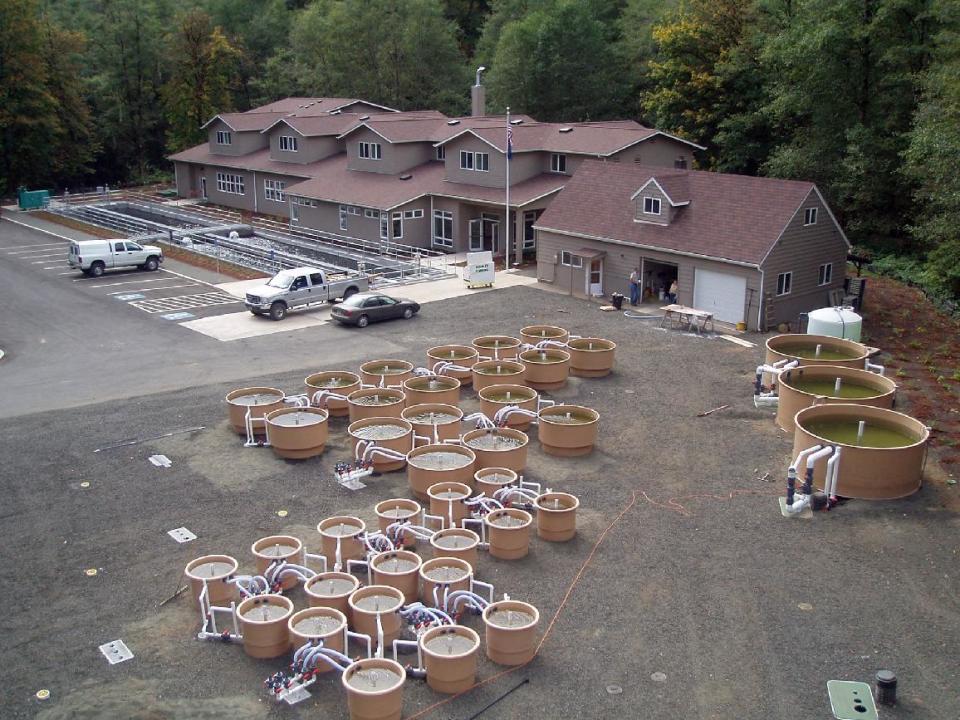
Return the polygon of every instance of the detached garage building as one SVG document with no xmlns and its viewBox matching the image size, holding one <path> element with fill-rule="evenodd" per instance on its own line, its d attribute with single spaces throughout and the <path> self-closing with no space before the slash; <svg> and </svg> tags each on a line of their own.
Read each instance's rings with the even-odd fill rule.
<svg viewBox="0 0 960 720">
<path fill-rule="evenodd" d="M 586 160 L 536 223 L 538 278 L 580 296 L 602 296 L 618 291 L 629 295 L 629 274 L 636 269 L 646 296 L 657 300 L 675 279 L 678 284 L 678 303 L 713 312 L 716 319 L 729 323 L 745 322 L 752 331 L 795 321 L 800 313 L 828 305 L 829 291 L 842 288 L 849 243 L 817 188 L 813 183 L 696 171 L 678 170 Z"/>
</svg>

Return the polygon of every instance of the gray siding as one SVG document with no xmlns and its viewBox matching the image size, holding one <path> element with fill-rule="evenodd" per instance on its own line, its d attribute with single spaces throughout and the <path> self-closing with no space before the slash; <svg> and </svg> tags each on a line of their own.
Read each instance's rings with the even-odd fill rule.
<svg viewBox="0 0 960 720">
<path fill-rule="evenodd" d="M 346 229 L 340 227 L 340 204 L 318 201 L 318 207 L 298 206 L 299 218 L 297 225 L 327 232 L 375 242 L 380 241 L 380 217 L 368 218 L 364 212 L 365 208 L 358 206 L 360 214 L 346 214 Z M 430 211 L 428 198 L 422 198 L 390 211 L 377 211 L 388 215 L 390 222 L 388 232 L 391 240 L 408 245 L 423 247 L 429 247 L 429 219 Z M 394 212 L 402 212 L 416 209 L 423 210 L 423 217 L 416 219 L 403 219 L 403 237 L 392 237 L 392 216 Z"/>
<path fill-rule="evenodd" d="M 466 134 L 446 144 L 446 157 L 445 162 L 446 180 L 489 187 L 504 187 L 505 181 L 506 157 L 500 151 L 473 135 Z M 510 163 L 511 185 L 515 185 L 539 174 L 543 171 L 543 154 L 535 152 L 514 153 Z M 489 157 L 489 171 L 464 170 L 460 168 L 460 151 L 485 152 Z"/>
<path fill-rule="evenodd" d="M 611 156 L 610 160 L 616 162 L 632 162 L 648 166 L 674 168 L 675 161 L 680 157 L 686 158 L 687 169 L 693 169 L 693 150 L 690 146 L 662 136 L 655 136 L 623 150 Z"/>
<path fill-rule="evenodd" d="M 397 174 L 435 158 L 433 147 L 428 142 L 392 144 L 379 135 L 368 129 L 362 128 L 348 135 L 343 141 L 347 153 L 348 169 L 386 174 Z M 359 142 L 380 143 L 382 156 L 380 160 L 359 158 Z"/>
<path fill-rule="evenodd" d="M 222 120 L 217 120 L 208 127 L 208 148 L 211 153 L 224 155 L 239 156 L 248 154 L 264 148 L 268 146 L 268 138 L 259 131 L 232 131 Z M 217 145 L 217 132 L 221 130 L 231 132 L 231 145 Z"/>
<path fill-rule="evenodd" d="M 343 151 L 341 146 L 334 136 L 304 137 L 284 123 L 272 129 L 269 134 L 270 156 L 272 160 L 300 164 L 312 163 Z M 281 135 L 294 136 L 298 138 L 298 148 L 296 152 L 279 150 L 279 139 Z"/>
<path fill-rule="evenodd" d="M 763 314 L 770 319 L 770 329 L 781 323 L 788 322 L 795 323 L 800 313 L 827 306 L 829 302 L 828 291 L 843 287 L 847 250 L 847 246 L 841 234 L 815 191 L 811 192 L 787 226 L 779 240 L 762 265 L 764 272 L 764 282 L 763 293 L 772 306 Z M 776 296 L 778 275 L 785 272 L 792 272 L 792 289 L 788 295 Z M 818 286 L 819 265 L 832 262 L 832 280 L 828 285 Z M 815 225 L 804 226 L 804 210 L 811 207 L 817 207 L 817 221 Z"/>
<path fill-rule="evenodd" d="M 642 192 L 634 200 L 634 219 L 639 221 L 662 224 L 669 224 L 672 218 L 674 211 L 670 204 L 669 200 L 656 184 L 649 183 Z M 660 215 L 645 214 L 643 210 L 644 206 L 644 198 L 648 197 L 660 199 Z"/>
<path fill-rule="evenodd" d="M 560 265 L 560 254 L 562 250 L 572 251 L 588 248 L 604 251 L 603 266 L 603 292 L 606 296 L 619 292 L 629 297 L 629 276 L 632 270 L 649 269 L 650 262 L 677 265 L 678 299 L 679 304 L 692 305 L 695 273 L 698 268 L 741 276 L 747 278 L 747 289 L 744 312 L 750 329 L 757 329 L 757 301 L 760 285 L 760 273 L 755 269 L 709 260 L 692 258 L 666 252 L 646 250 L 630 245 L 578 238 L 547 231 L 537 231 L 538 280 L 554 284 L 558 288 L 582 297 L 586 295 L 586 273 L 589 262 L 585 258 L 583 269 Z"/>
</svg>

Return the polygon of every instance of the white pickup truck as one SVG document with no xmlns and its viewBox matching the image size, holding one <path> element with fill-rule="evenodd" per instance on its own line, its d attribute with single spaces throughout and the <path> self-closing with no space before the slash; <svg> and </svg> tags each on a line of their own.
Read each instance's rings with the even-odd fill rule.
<svg viewBox="0 0 960 720">
<path fill-rule="evenodd" d="M 68 253 L 68 264 L 73 268 L 80 269 L 86 274 L 96 277 L 101 276 L 108 268 L 137 267 L 149 271 L 156 271 L 164 260 L 161 248 L 150 245 L 143 245 L 127 240 L 117 239 L 93 240 L 71 241 Z"/>
<path fill-rule="evenodd" d="M 286 315 L 288 310 L 315 304 L 330 302 L 338 298 L 346 299 L 358 292 L 366 292 L 369 288 L 369 280 L 365 274 L 345 271 L 336 273 L 330 273 L 321 269 L 310 267 L 299 267 L 280 271 L 264 284 L 250 289 L 245 293 L 245 306 L 255 315 L 269 314 L 272 320 L 282 320 Z"/>
</svg>

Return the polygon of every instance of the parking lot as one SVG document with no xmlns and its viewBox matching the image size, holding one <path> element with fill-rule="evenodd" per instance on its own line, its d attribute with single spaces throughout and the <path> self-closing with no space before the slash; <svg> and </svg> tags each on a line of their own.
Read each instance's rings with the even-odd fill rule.
<svg viewBox="0 0 960 720">
<path fill-rule="evenodd" d="M 525 679 L 530 680 L 479 717 L 802 719 L 831 717 L 825 686 L 829 679 L 870 680 L 879 668 L 894 668 L 900 680 L 900 705 L 882 717 L 932 719 L 956 716 L 960 606 L 957 599 L 958 513 L 931 462 L 925 488 L 909 499 L 885 503 L 851 502 L 811 520 L 784 520 L 776 507 L 791 442 L 750 399 L 750 382 L 762 350 L 660 329 L 572 298 L 525 286 L 445 300 L 413 321 L 372 326 L 360 334 L 329 326 L 227 343 L 205 337 L 84 287 L 66 294 L 76 306 L 12 319 L 13 336 L 28 337 L 35 321 L 58 323 L 57 346 L 76 353 L 69 363 L 38 350 L 32 374 L 22 369 L 23 347 L 8 368 L 28 380 L 43 411 L 8 413 L 0 423 L 4 511 L 0 518 L 5 586 L 11 590 L 4 618 L 5 717 L 347 718 L 344 697 L 334 677 L 317 682 L 311 699 L 293 707 L 278 706 L 263 694 L 261 682 L 285 663 L 249 660 L 240 647 L 196 641 L 197 616 L 185 595 L 160 606 L 180 585 L 185 562 L 208 551 L 233 554 L 248 571 L 252 541 L 279 532 L 296 535 L 317 550 L 316 523 L 333 514 L 356 514 L 371 523 L 376 501 L 407 494 L 403 471 L 369 479 L 361 491 L 346 490 L 332 479 L 333 464 L 350 456 L 344 421 L 333 421 L 326 453 L 305 463 L 281 462 L 268 449 L 246 448 L 227 424 L 223 395 L 243 383 L 297 391 L 308 373 L 324 369 L 355 369 L 365 359 L 398 357 L 423 365 L 426 348 L 489 333 L 512 334 L 531 322 L 559 324 L 576 334 L 606 337 L 618 342 L 616 373 L 602 380 L 574 379 L 551 398 L 591 406 L 601 413 L 601 437 L 592 456 L 563 460 L 543 455 L 533 432 L 527 478 L 580 496 L 579 533 L 569 544 L 533 543 L 530 556 L 514 563 L 481 557 L 478 578 L 539 607 L 546 640 L 534 663 L 508 675 L 484 659 L 479 668 L 484 685 L 449 703 L 415 679 L 407 684 L 404 717 L 468 719 Z M 89 307 L 110 314 L 111 339 L 78 337 L 75 322 Z M 119 366 L 114 387 L 110 353 L 152 374 L 146 395 Z M 126 641 L 135 658 L 111 667 L 96 648 L 118 638 Z M 88 400 L 66 390 L 102 369 L 109 377 Z M 63 286 L 25 272 L 17 294 Z M 198 538 L 178 545 L 166 532 L 185 525 Z M 465 413 L 479 407 L 472 391 L 463 392 Z M 170 468 L 149 463 L 155 453 L 169 457 Z M 51 362 L 67 383 L 52 382 Z M 703 418 L 697 414 L 726 404 L 728 408 Z M 299 609 L 305 601 L 299 589 L 291 594 Z"/>
</svg>

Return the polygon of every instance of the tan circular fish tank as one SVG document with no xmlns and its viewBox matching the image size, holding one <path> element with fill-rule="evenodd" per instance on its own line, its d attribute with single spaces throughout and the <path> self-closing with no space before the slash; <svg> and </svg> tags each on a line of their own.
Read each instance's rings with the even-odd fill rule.
<svg viewBox="0 0 960 720">
<path fill-rule="evenodd" d="M 396 359 L 378 359 L 363 363 L 360 367 L 360 374 L 362 382 L 367 385 L 389 387 L 400 387 L 407 380 L 413 376 L 414 365 L 408 361 Z"/>
<path fill-rule="evenodd" d="M 525 511 L 517 508 L 504 508 L 489 512 L 484 518 L 490 555 L 499 559 L 512 560 L 523 558 L 529 553 L 530 530 L 533 520 L 532 516 Z"/>
<path fill-rule="evenodd" d="M 520 353 L 519 358 L 526 368 L 525 383 L 536 390 L 554 390 L 564 387 L 567 383 L 570 367 L 570 352 L 554 348 L 545 348 L 536 350 L 528 350 Z"/>
<path fill-rule="evenodd" d="M 433 442 L 441 442 L 445 440 L 459 438 L 461 422 L 464 415 L 462 410 L 453 405 L 443 404 L 425 403 L 410 406 L 402 411 L 401 417 L 410 422 L 417 436 L 428 438 Z"/>
<path fill-rule="evenodd" d="M 346 397 L 352 392 L 361 388 L 361 380 L 359 375 L 348 371 L 338 370 L 315 373 L 304 379 L 305 391 L 313 405 L 317 406 L 314 399 L 318 392 L 327 392 Z M 346 399 L 323 398 L 321 406 L 326 408 L 331 416 L 340 417 L 348 415 L 349 407 Z"/>
<path fill-rule="evenodd" d="M 339 557 L 343 569 L 347 569 L 347 560 L 359 560 L 364 558 L 366 553 L 362 537 L 366 530 L 366 523 L 359 518 L 352 516 L 332 516 L 323 520 L 317 525 L 317 529 L 321 536 L 321 552 L 327 560 L 327 566 L 332 568 L 337 559 L 337 549 L 339 544 Z"/>
<path fill-rule="evenodd" d="M 284 561 L 292 564 L 303 565 L 305 557 L 303 544 L 297 537 L 285 535 L 272 535 L 260 539 L 254 542 L 251 547 L 251 552 L 254 556 L 258 575 L 264 575 L 269 567 L 277 561 Z M 292 574 L 282 579 L 281 586 L 285 590 L 296 586 L 300 580 Z"/>
<path fill-rule="evenodd" d="M 328 437 L 328 413 L 326 409 L 308 407 L 304 408 L 288 407 L 273 411 L 265 416 L 268 438 L 273 452 L 280 458 L 301 460 L 317 456 L 323 453 Z"/>
<path fill-rule="evenodd" d="M 486 652 L 489 659 L 498 665 L 511 666 L 522 665 L 532 660 L 536 651 L 537 629 L 540 617 L 537 608 L 528 603 L 512 600 L 503 600 L 488 605 L 483 612 Z"/>
<path fill-rule="evenodd" d="M 430 499 L 430 515 L 442 517 L 444 522 L 443 527 L 449 528 L 458 526 L 461 520 L 470 516 L 469 508 L 465 505 L 465 501 L 470 497 L 472 490 L 470 486 L 459 482 L 445 481 L 434 484 L 428 488 L 428 495 Z M 433 529 L 442 529 L 437 527 Z"/>
<path fill-rule="evenodd" d="M 361 442 L 365 443 L 364 447 L 369 447 L 368 443 L 373 443 L 378 447 L 388 449 L 405 455 L 411 449 L 413 442 L 413 426 L 403 418 L 389 417 L 369 417 L 351 423 L 348 427 L 348 433 L 351 438 L 355 458 Z M 373 452 L 369 455 L 375 472 L 389 472 L 401 469 L 405 464 L 405 459 L 393 459 L 385 455 Z"/>
<path fill-rule="evenodd" d="M 385 585 L 370 585 L 356 589 L 348 599 L 354 630 L 371 637 L 373 646 L 377 647 L 378 639 L 377 617 L 379 616 L 383 635 L 385 653 L 390 648 L 394 640 L 399 637 L 403 623 L 398 611 L 403 605 L 405 601 L 403 592 L 393 587 Z"/>
<path fill-rule="evenodd" d="M 238 568 L 238 562 L 234 557 L 223 555 L 205 555 L 190 561 L 186 566 L 184 571 L 190 582 L 190 591 L 193 604 L 199 607 L 199 598 L 205 582 L 207 584 L 209 604 L 221 607 L 225 607 L 236 598 L 237 592 L 234 584 L 226 582 L 234 576 Z"/>
<path fill-rule="evenodd" d="M 489 386 L 505 384 L 523 384 L 526 376 L 526 366 L 519 361 L 505 360 L 484 360 L 476 363 L 472 366 L 473 388 L 477 391 Z"/>
<path fill-rule="evenodd" d="M 476 337 L 471 344 L 477 350 L 481 360 L 486 359 L 501 360 L 515 358 L 518 354 L 521 343 L 520 339 L 511 336 L 495 335 Z"/>
<path fill-rule="evenodd" d="M 455 482 L 462 483 L 472 488 L 476 457 L 471 449 L 451 444 L 430 444 L 412 450 L 407 456 L 407 470 L 409 486 L 416 497 L 429 502 L 428 488 L 440 482 Z"/>
<path fill-rule="evenodd" d="M 475 486 L 478 493 L 482 493 L 488 497 L 493 497 L 495 493 L 505 487 L 516 484 L 518 480 L 518 473 L 512 469 L 503 467 L 489 466 L 476 470 L 474 475 L 475 481 Z"/>
<path fill-rule="evenodd" d="M 349 573 L 337 571 L 330 571 L 315 575 L 304 584 L 304 591 L 311 607 L 325 607 L 335 609 L 349 617 L 348 597 L 360 586 L 359 580 Z"/>
<path fill-rule="evenodd" d="M 478 560 L 478 550 L 480 538 L 474 531 L 464 528 L 448 528 L 435 532 L 430 540 L 434 558 L 440 558 L 444 557 L 457 558 L 466 562 L 472 567 L 476 567 Z"/>
<path fill-rule="evenodd" d="M 340 677 L 347 694 L 347 702 L 350 720 L 400 720 L 402 715 L 403 689 L 405 678 L 405 671 L 402 665 L 391 659 L 374 657 L 359 660 L 347 667 Z"/>
<path fill-rule="evenodd" d="M 407 498 L 392 498 L 376 503 L 375 512 L 378 518 L 378 525 L 381 532 L 387 536 L 389 526 L 399 522 L 420 525 L 422 518 L 422 506 L 417 502 Z M 412 547 L 416 545 L 416 537 L 409 533 L 401 533 L 398 539 L 400 544 L 405 547 Z"/>
<path fill-rule="evenodd" d="M 853 403 L 891 409 L 894 404 L 897 386 L 893 380 L 869 371 L 841 366 L 815 365 L 795 367 L 779 374 L 776 423 L 782 428 L 791 432 L 795 429 L 794 416 L 802 409 L 817 404 Z"/>
<path fill-rule="evenodd" d="M 804 334 L 782 334 L 769 338 L 766 342 L 766 361 L 768 365 L 781 360 L 797 360 L 801 366 L 823 364 L 862 368 L 872 351 L 862 344 L 851 340 L 828 336 Z"/>
<path fill-rule="evenodd" d="M 478 392 L 481 412 L 492 420 L 498 411 L 509 406 L 515 406 L 533 413 L 537 412 L 539 393 L 532 388 L 522 385 L 515 385 L 506 384 L 487 386 Z M 529 428 L 532 422 L 532 417 L 514 413 L 509 416 L 506 421 L 506 426 L 520 430 L 525 430 Z"/>
<path fill-rule="evenodd" d="M 863 499 L 895 499 L 910 495 L 920 488 L 930 430 L 922 423 L 907 415 L 887 409 L 855 404 L 829 404 L 809 407 L 797 412 L 793 452 L 794 458 L 804 449 L 817 445 L 832 445 L 840 448 L 836 492 L 836 496 Z M 815 465 L 813 480 L 816 487 L 823 490 L 826 472 L 826 461 L 822 460 Z"/>
<path fill-rule="evenodd" d="M 570 374 L 576 376 L 597 378 L 609 375 L 614 367 L 616 344 L 608 339 L 588 337 L 569 340 L 567 346 L 571 357 L 570 362 Z"/>
<path fill-rule="evenodd" d="M 564 457 L 572 457 L 586 455 L 592 451 L 598 435 L 599 413 L 591 408 L 574 405 L 556 405 L 542 410 L 539 414 L 538 433 L 542 448 L 547 454 Z"/>
<path fill-rule="evenodd" d="M 509 427 L 496 428 L 482 428 L 469 431 L 463 435 L 463 444 L 471 449 L 476 457 L 476 467 L 480 468 L 491 467 L 504 467 L 519 473 L 526 467 L 529 440 L 525 432 Z"/>
<path fill-rule="evenodd" d="M 539 538 L 551 542 L 565 542 L 570 540 L 576 535 L 576 511 L 579 506 L 579 499 L 573 495 L 562 492 L 551 491 L 540 495 L 536 499 L 535 504 L 537 512 L 537 534 Z"/>
<path fill-rule="evenodd" d="M 417 600 L 419 593 L 419 570 L 422 564 L 420 556 L 413 552 L 406 550 L 394 550 L 380 553 L 373 557 L 370 562 L 374 584 L 394 587 L 402 592 L 406 603 L 411 603 Z"/>
<path fill-rule="evenodd" d="M 425 666 L 427 683 L 434 691 L 446 694 L 454 694 L 466 691 L 474 685 L 477 671 L 477 657 L 480 644 L 479 635 L 471 628 L 461 625 L 433 627 L 425 631 L 418 639 Z"/>
<path fill-rule="evenodd" d="M 456 406 L 460 401 L 460 381 L 455 377 L 431 375 L 414 377 L 404 382 L 403 388 L 406 396 L 406 403 L 408 407 L 420 404 L 447 404 Z"/>
<path fill-rule="evenodd" d="M 251 657 L 262 659 L 276 658 L 288 654 L 290 647 L 288 621 L 294 610 L 293 602 L 289 598 L 275 594 L 250 596 L 237 605 L 236 612 L 242 635 L 244 651 Z"/>
<path fill-rule="evenodd" d="M 569 335 L 568 331 L 558 326 L 542 325 L 531 325 L 522 328 L 520 332 L 521 338 L 523 342 L 531 345 L 535 345 L 546 340 L 550 340 L 565 344 L 569 339 Z"/>
<path fill-rule="evenodd" d="M 430 606 L 437 606 L 434 597 L 434 589 L 436 588 L 439 602 L 442 606 L 442 594 L 445 588 L 449 594 L 461 590 L 470 590 L 473 573 L 473 566 L 463 559 L 455 557 L 436 557 L 430 560 L 424 561 L 420 569 L 421 583 L 421 601 Z"/>
<path fill-rule="evenodd" d="M 349 412 L 349 418 L 351 423 L 370 417 L 400 417 L 406 401 L 405 395 L 401 390 L 392 388 L 367 388 L 353 392 L 348 396 Z"/>
<path fill-rule="evenodd" d="M 246 417 L 248 410 L 252 420 L 262 420 L 265 415 L 275 410 L 285 407 L 284 400 L 285 395 L 283 391 L 275 388 L 263 387 L 248 387 L 234 390 L 227 394 L 225 399 L 228 406 L 228 415 L 229 421 L 235 432 L 241 435 L 246 435 Z M 261 421 L 253 424 L 254 433 L 261 436 L 266 432 Z"/>
<path fill-rule="evenodd" d="M 443 345 L 430 348 L 427 352 L 427 368 L 437 373 L 437 363 L 450 363 L 464 369 L 460 370 L 454 369 L 443 370 L 441 374 L 456 378 L 465 386 L 472 384 L 471 366 L 478 361 L 478 351 L 471 346 L 461 345 Z"/>
<path fill-rule="evenodd" d="M 336 609 L 325 607 L 311 607 L 296 612 L 288 619 L 288 633 L 290 640 L 290 649 L 295 651 L 309 642 L 320 642 L 326 648 L 342 653 L 344 652 L 344 631 L 347 626 L 347 619 L 344 613 Z M 317 662 L 315 671 L 322 674 L 333 670 L 330 665 L 324 662 Z"/>
</svg>

